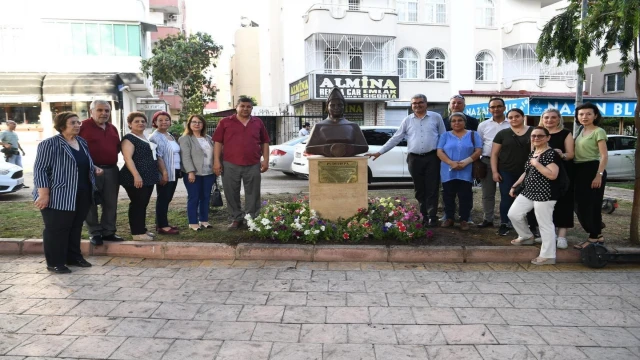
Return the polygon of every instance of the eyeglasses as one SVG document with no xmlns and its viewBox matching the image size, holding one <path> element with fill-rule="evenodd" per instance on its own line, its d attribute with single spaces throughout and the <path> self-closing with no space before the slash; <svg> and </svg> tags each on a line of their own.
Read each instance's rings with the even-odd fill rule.
<svg viewBox="0 0 640 360">
<path fill-rule="evenodd" d="M 201 125 L 204 123 L 200 122 L 192 121 L 191 124 L 197 125 Z"/>
<path fill-rule="evenodd" d="M 465 122 L 464 120 L 460 119 L 453 119 L 449 121 L 452 123 L 459 122 Z"/>
<path fill-rule="evenodd" d="M 503 105 L 497 105 L 499 106 L 490 106 L 489 109 L 498 109 L 506 107 Z"/>
<path fill-rule="evenodd" d="M 544 134 L 532 134 L 530 137 L 533 139 L 542 139 L 548 136 Z"/>
<path fill-rule="evenodd" d="M 412 102 L 411 105 L 421 105 L 426 103 L 423 101 L 419 101 L 421 102 Z"/>
</svg>

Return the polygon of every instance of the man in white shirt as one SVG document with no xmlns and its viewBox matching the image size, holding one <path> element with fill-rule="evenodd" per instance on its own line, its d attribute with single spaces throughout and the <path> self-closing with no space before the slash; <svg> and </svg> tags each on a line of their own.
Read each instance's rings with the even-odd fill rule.
<svg viewBox="0 0 640 360">
<path fill-rule="evenodd" d="M 490 157 L 494 138 L 499 131 L 510 127 L 509 123 L 506 119 L 505 114 L 506 107 L 503 99 L 499 98 L 493 98 L 489 100 L 489 111 L 493 117 L 480 123 L 477 131 L 483 141 L 483 145 L 481 161 L 487 166 L 487 175 L 482 181 L 482 203 L 484 215 L 482 223 L 476 226 L 480 228 L 484 228 L 493 226 L 495 206 L 496 182 L 494 182 L 491 168 Z"/>
<path fill-rule="evenodd" d="M 310 133 L 310 127 L 311 127 L 310 123 L 306 122 L 305 122 L 304 126 L 300 129 L 299 134 L 299 136 L 308 136 Z"/>
<path fill-rule="evenodd" d="M 440 182 L 440 161 L 436 153 L 439 136 L 445 132 L 445 127 L 442 117 L 437 112 L 427 111 L 427 97 L 422 94 L 416 94 L 411 100 L 411 105 L 413 112 L 402 121 L 398 130 L 377 153 L 364 154 L 376 159 L 406 138 L 408 154 L 407 158 L 408 168 L 414 183 L 415 197 L 419 203 L 424 223 L 427 227 L 438 227 L 437 211 Z"/>
</svg>

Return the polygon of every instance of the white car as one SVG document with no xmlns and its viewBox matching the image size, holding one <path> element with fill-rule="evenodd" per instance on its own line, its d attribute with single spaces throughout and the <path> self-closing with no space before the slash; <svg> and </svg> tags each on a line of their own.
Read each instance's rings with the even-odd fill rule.
<svg viewBox="0 0 640 360">
<path fill-rule="evenodd" d="M 608 153 L 608 162 L 606 167 L 607 175 L 607 179 L 616 180 L 631 180 L 635 179 L 634 155 L 635 156 L 637 138 L 635 137 L 622 135 L 608 135 L 607 145 Z"/>
<path fill-rule="evenodd" d="M 308 138 L 308 136 L 304 136 L 300 137 L 297 137 L 282 144 L 270 146 L 269 166 L 269 170 L 280 171 L 287 175 L 294 175 L 294 174 L 291 168 L 294 157 L 294 148 L 295 146 Z"/>
<path fill-rule="evenodd" d="M 23 169 L 16 165 L 10 163 L 4 162 L 0 162 L 0 194 L 3 194 L 15 192 L 23 188 L 24 184 Z"/>
<path fill-rule="evenodd" d="M 382 155 L 375 161 L 371 157 L 368 162 L 369 183 L 373 182 L 396 181 L 411 181 L 411 177 L 408 170 L 406 140 L 403 140 L 396 146 L 386 153 Z M 378 152 L 387 141 L 391 138 L 398 128 L 397 126 L 361 126 L 362 131 L 369 146 L 368 153 L 373 153 Z M 306 146 L 306 141 L 299 143 L 295 148 L 295 155 L 293 163 L 291 167 L 293 172 L 297 175 L 304 178 L 308 178 L 309 171 L 308 160 L 304 151 Z"/>
</svg>

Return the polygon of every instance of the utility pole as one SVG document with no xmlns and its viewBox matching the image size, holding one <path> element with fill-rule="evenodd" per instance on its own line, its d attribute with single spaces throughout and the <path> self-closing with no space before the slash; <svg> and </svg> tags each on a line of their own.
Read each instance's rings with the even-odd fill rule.
<svg viewBox="0 0 640 360">
<path fill-rule="evenodd" d="M 578 77 L 576 89 L 575 106 L 576 108 L 583 103 L 584 75 L 584 63 L 578 62 Z M 587 15 L 588 9 L 588 0 L 582 0 L 581 13 L 581 36 L 583 36 L 582 32 L 584 31 L 584 21 Z M 576 134 L 578 126 L 574 120 L 573 125 L 573 134 Z"/>
</svg>

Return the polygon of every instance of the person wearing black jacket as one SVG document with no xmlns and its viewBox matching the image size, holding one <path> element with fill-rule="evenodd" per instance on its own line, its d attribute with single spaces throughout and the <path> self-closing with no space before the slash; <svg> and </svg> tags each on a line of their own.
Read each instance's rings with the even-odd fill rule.
<svg viewBox="0 0 640 360">
<path fill-rule="evenodd" d="M 465 99 L 462 95 L 456 94 L 451 97 L 449 105 L 449 113 L 451 114 L 456 112 L 460 112 L 464 113 L 464 110 L 466 106 Z M 475 118 L 465 114 L 467 120 L 464 127 L 468 130 L 478 131 L 479 120 Z M 448 132 L 452 130 L 448 116 L 442 120 L 444 120 L 445 127 Z"/>
</svg>

